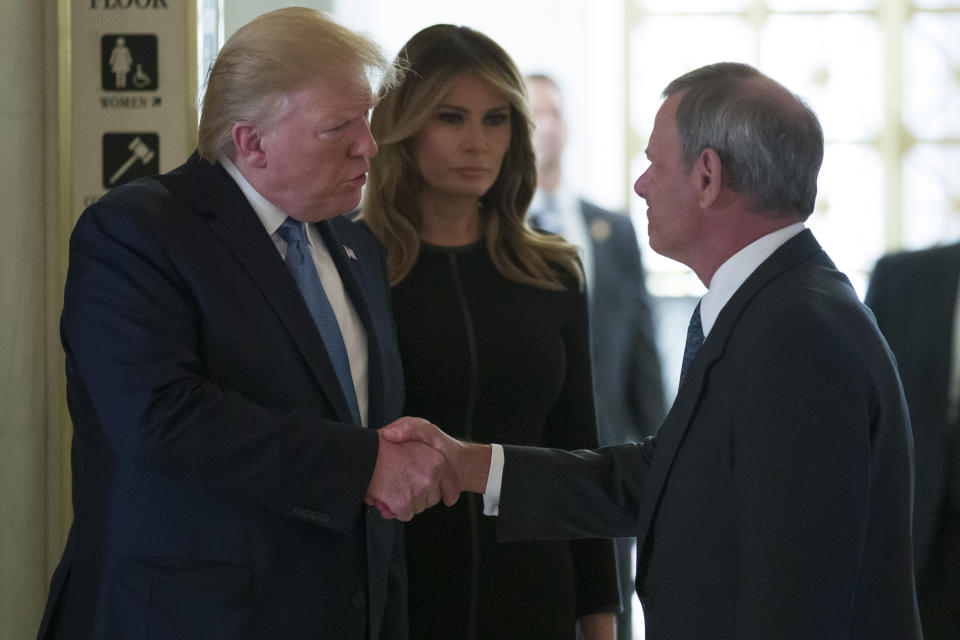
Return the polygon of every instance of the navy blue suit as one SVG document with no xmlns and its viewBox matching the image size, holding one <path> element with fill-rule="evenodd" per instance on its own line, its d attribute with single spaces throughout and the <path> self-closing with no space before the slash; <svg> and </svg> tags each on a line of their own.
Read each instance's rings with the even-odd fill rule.
<svg viewBox="0 0 960 640">
<path fill-rule="evenodd" d="M 637 590 L 644 608 L 648 640 L 776 640 L 835 638 L 854 640 L 919 640 L 911 549 L 912 443 L 906 404 L 890 352 L 874 320 L 808 230 L 785 243 L 750 275 L 721 311 L 656 436 L 591 452 L 574 452 L 506 446 L 498 528 L 501 539 L 637 536 L 638 540 Z"/>
<path fill-rule="evenodd" d="M 319 335 L 294 280 L 256 214 L 227 172 L 195 156 L 167 175 L 135 181 L 112 191 L 83 213 L 72 235 L 61 331 L 66 358 L 69 409 L 73 420 L 73 494 L 75 517 L 62 560 L 53 577 L 40 638 L 326 638 L 362 640 L 406 637 L 406 581 L 400 528 L 363 504 L 378 452 L 376 431 L 353 426 L 346 402 Z M 317 225 L 367 333 L 369 354 L 369 424 L 378 428 L 399 416 L 405 396 L 381 248 L 367 230 L 339 217 Z"/>
</svg>

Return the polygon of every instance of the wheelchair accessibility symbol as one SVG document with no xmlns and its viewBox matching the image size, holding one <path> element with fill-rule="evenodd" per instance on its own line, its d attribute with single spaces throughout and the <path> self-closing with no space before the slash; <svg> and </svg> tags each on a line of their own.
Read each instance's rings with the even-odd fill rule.
<svg viewBox="0 0 960 640">
<path fill-rule="evenodd" d="M 158 89 L 157 48 L 157 37 L 153 35 L 127 35 L 109 34 L 101 37 L 101 86 L 104 91 L 152 91 Z"/>
</svg>

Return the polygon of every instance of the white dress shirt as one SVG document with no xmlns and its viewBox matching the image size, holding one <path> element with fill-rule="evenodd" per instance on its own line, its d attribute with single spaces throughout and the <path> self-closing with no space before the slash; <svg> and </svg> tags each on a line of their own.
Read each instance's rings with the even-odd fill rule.
<svg viewBox="0 0 960 640">
<path fill-rule="evenodd" d="M 739 288 L 752 273 L 784 243 L 804 230 L 804 223 L 798 222 L 777 230 L 758 239 L 732 256 L 719 267 L 712 278 L 707 292 L 700 301 L 700 310 L 704 336 L 707 337 L 722 309 Z M 488 475 L 486 490 L 483 496 L 485 515 L 492 516 L 498 515 L 504 460 L 503 446 L 493 443 L 490 469 Z"/>
<path fill-rule="evenodd" d="M 345 344 L 362 424 L 366 427 L 368 418 L 368 356 L 366 331 L 351 301 L 345 291 L 343 283 L 329 250 L 314 225 L 305 224 L 306 232 L 313 260 L 325 292 L 335 314 Z M 285 259 L 287 244 L 276 232 L 288 216 L 256 191 L 229 158 L 219 158 L 220 163 L 241 189 L 269 235 L 281 256 Z"/>
</svg>

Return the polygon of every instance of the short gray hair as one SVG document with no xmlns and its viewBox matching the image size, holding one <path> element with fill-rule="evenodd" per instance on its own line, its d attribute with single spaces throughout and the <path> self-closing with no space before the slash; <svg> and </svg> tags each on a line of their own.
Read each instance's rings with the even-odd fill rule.
<svg viewBox="0 0 960 640">
<path fill-rule="evenodd" d="M 813 211 L 817 190 L 817 178 L 822 161 L 824 145 L 822 128 L 815 114 L 803 100 L 749 65 L 738 63 L 723 62 L 696 69 L 672 81 L 663 92 L 664 98 L 683 93 L 678 106 L 676 118 L 683 162 L 690 168 L 705 147 L 715 149 L 722 163 L 726 185 L 736 192 L 746 194 L 753 210 L 774 214 L 799 215 L 805 220 Z"/>
</svg>

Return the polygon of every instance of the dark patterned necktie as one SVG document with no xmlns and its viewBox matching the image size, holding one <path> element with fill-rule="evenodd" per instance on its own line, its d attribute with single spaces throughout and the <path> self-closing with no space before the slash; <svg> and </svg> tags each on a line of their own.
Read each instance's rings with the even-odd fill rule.
<svg viewBox="0 0 960 640">
<path fill-rule="evenodd" d="M 700 303 L 698 302 L 692 314 L 688 327 L 681 369 L 680 380 L 681 387 L 690 364 L 703 344 L 705 338 L 703 333 L 700 310 Z"/>
<path fill-rule="evenodd" d="M 299 288 L 320 334 L 349 405 L 351 416 L 355 424 L 360 425 L 361 419 L 347 352 L 341 331 L 332 307 L 326 295 L 313 260 L 303 223 L 288 217 L 279 228 L 277 232 L 287 244 L 285 261 Z"/>
</svg>

